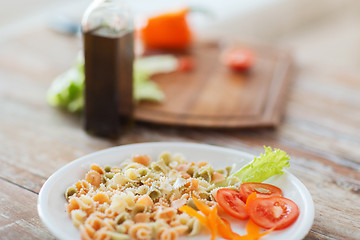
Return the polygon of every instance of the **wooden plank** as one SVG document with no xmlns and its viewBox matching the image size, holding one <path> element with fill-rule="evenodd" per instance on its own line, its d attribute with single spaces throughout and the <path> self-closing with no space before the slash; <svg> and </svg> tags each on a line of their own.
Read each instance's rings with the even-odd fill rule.
<svg viewBox="0 0 360 240">
<path fill-rule="evenodd" d="M 339 239 L 358 239 L 360 232 L 360 218 L 353 213 L 360 211 L 360 205 L 353 203 L 358 203 L 360 200 L 359 188 L 360 190 L 360 182 L 351 180 L 335 174 L 330 171 L 325 175 L 323 170 L 320 175 L 319 168 L 326 169 L 326 165 L 317 164 L 317 168 L 314 172 L 308 169 L 297 169 L 292 171 L 307 187 L 312 195 L 315 205 L 315 220 L 312 229 L 332 238 Z M 338 221 L 340 217 L 342 221 Z M 307 164 L 311 164 L 309 161 Z"/>
<path fill-rule="evenodd" d="M 28 169 L 26 163 L 21 165 L 17 163 L 14 164 L 14 161 L 9 161 L 9 159 L 0 158 L 0 163 L 2 167 L 0 169 L 0 178 L 5 179 L 23 187 L 23 188 L 28 190 L 34 192 L 38 193 L 40 190 L 43 184 L 46 180 L 46 177 L 43 177 L 38 175 L 31 170 L 33 169 Z"/>
<path fill-rule="evenodd" d="M 1 191 L 0 204 L 0 235 L 2 240 L 25 239 L 55 239 L 49 231 L 44 226 L 40 220 L 37 211 L 37 195 L 20 187 L 0 179 L 0 187 Z"/>
<path fill-rule="evenodd" d="M 195 60 L 196 66 L 193 72 L 178 72 L 153 77 L 165 94 L 166 100 L 160 104 L 144 102 L 137 105 L 134 116 L 138 120 L 173 125 L 179 125 L 203 127 L 232 128 L 237 127 L 276 126 L 280 119 L 284 94 L 289 77 L 291 61 L 290 55 L 285 51 L 256 46 L 252 47 L 256 53 L 256 64 L 248 73 L 234 73 L 221 64 L 219 60 L 222 48 L 216 44 L 196 44 L 190 54 Z"/>
<path fill-rule="evenodd" d="M 51 174 L 64 165 L 79 157 L 91 152 L 115 145 L 103 139 L 89 138 L 83 130 L 80 121 L 73 122 L 72 117 L 55 111 L 48 107 L 44 109 L 40 108 L 36 111 L 32 110 L 33 105 L 15 101 L 0 101 L 0 107 L 2 110 L 0 117 L 0 139 L 1 143 L 0 154 L 0 162 L 2 166 L 0 169 L 0 176 L 34 191 L 38 192 L 42 184 Z M 31 114 L 31 112 L 36 112 L 36 114 Z"/>
<path fill-rule="evenodd" d="M 79 116 L 74 116 L 55 110 L 48 106 L 45 100 L 46 90 L 42 84 L 37 84 L 31 81 L 32 78 L 17 75 L 16 73 L 4 75 L 2 71 L 0 74 L 0 107 L 1 111 L 0 118 L 0 139 L 1 143 L 0 152 L 0 176 L 35 192 L 38 192 L 46 179 L 59 168 L 75 159 L 88 153 L 108 147 L 113 146 L 113 144 L 103 139 L 89 138 L 83 130 Z M 20 86 L 27 91 L 12 91 Z"/>
</svg>

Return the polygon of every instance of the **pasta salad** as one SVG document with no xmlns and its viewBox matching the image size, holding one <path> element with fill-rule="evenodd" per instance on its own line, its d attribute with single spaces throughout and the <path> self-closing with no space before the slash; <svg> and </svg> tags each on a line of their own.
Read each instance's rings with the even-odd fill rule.
<svg viewBox="0 0 360 240">
<path fill-rule="evenodd" d="M 199 234 L 202 230 L 199 220 L 179 210 L 184 205 L 196 207 L 192 198 L 200 200 L 204 204 L 212 208 L 216 203 L 213 194 L 218 183 L 226 181 L 226 185 L 234 185 L 240 184 L 238 177 L 230 177 L 231 167 L 215 170 L 208 162 L 196 162 L 187 161 L 183 155 L 164 152 L 154 162 L 146 155 L 135 155 L 116 166 L 106 166 L 102 167 L 95 164 L 91 165 L 84 179 L 78 181 L 68 188 L 65 193 L 67 201 L 66 208 L 74 225 L 79 228 L 82 239 L 133 239 L 144 240 L 151 239 L 172 240 L 182 236 L 191 236 Z"/>
</svg>

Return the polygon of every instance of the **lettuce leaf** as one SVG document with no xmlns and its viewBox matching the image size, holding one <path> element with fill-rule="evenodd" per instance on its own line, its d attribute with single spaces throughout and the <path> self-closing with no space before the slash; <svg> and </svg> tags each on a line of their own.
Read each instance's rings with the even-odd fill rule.
<svg viewBox="0 0 360 240">
<path fill-rule="evenodd" d="M 83 54 L 79 53 L 78 57 L 73 67 L 72 67 L 64 73 L 57 77 L 56 77 L 47 92 L 47 100 L 49 104 L 55 107 L 58 107 L 70 112 L 81 112 L 84 106 L 84 84 L 85 80 L 84 71 L 84 63 Z M 160 102 L 164 99 L 164 95 L 159 86 L 150 79 L 151 75 L 159 73 L 164 73 L 174 71 L 177 69 L 177 57 L 170 55 L 158 55 L 156 56 L 144 57 L 136 59 L 135 58 L 133 79 L 134 83 L 134 99 L 136 103 L 143 100 Z"/>
<path fill-rule="evenodd" d="M 151 101 L 160 102 L 164 99 L 164 95 L 160 88 L 159 88 L 157 84 L 150 80 L 150 76 L 148 73 L 140 71 L 134 71 L 134 100 L 137 102 L 144 100 Z"/>
<path fill-rule="evenodd" d="M 178 66 L 178 60 L 174 55 L 168 54 L 159 54 L 157 55 L 153 55 L 141 57 L 136 58 L 134 62 L 134 69 L 137 71 L 144 72 L 150 75 L 162 73 L 169 73 L 174 71 L 177 70 Z"/>
<path fill-rule="evenodd" d="M 239 178 L 242 183 L 247 182 L 262 182 L 271 177 L 278 174 L 282 174 L 284 172 L 283 169 L 290 166 L 289 162 L 290 158 L 287 153 L 281 150 L 277 149 L 272 150 L 272 148 L 264 146 L 265 150 L 265 154 L 260 154 L 260 157 L 255 157 L 254 160 L 249 163 L 235 173 L 234 172 L 231 176 Z"/>
</svg>

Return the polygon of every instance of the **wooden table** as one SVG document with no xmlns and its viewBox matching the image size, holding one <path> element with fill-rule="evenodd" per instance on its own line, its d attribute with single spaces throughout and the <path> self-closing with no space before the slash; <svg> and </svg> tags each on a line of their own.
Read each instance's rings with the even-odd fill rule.
<svg viewBox="0 0 360 240">
<path fill-rule="evenodd" d="M 137 123 L 115 142 L 89 136 L 83 130 L 80 116 L 72 115 L 50 107 L 45 100 L 46 91 L 54 78 L 71 66 L 81 45 L 78 38 L 53 32 L 41 24 L 28 31 L 4 40 L 0 46 L 0 216 L 0 239 L 54 239 L 53 235 L 42 224 L 37 213 L 37 196 L 42 185 L 50 175 L 62 166 L 83 155 L 112 146 L 142 142 L 163 141 L 179 141 L 204 143 L 227 147 L 255 154 L 262 152 L 264 145 L 280 148 L 288 152 L 292 159 L 290 171 L 304 183 L 311 193 L 315 204 L 315 221 L 306 239 L 360 239 L 360 71 L 319 67 L 299 61 L 288 93 L 283 120 L 278 128 L 272 129 L 231 130 L 227 131 L 169 127 L 141 123 Z M 302 53 L 295 48 L 295 56 Z"/>
</svg>

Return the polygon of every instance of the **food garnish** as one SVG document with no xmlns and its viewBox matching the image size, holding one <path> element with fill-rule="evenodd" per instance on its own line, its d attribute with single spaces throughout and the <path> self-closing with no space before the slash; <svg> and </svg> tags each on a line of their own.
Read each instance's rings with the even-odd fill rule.
<svg viewBox="0 0 360 240">
<path fill-rule="evenodd" d="M 243 197 L 243 201 L 246 202 L 246 200 L 249 196 L 251 194 L 254 192 L 257 193 L 257 197 L 263 197 L 278 196 L 282 196 L 283 194 L 281 189 L 273 185 L 264 183 L 258 183 L 249 182 L 241 184 L 240 189 L 241 192 Z"/>
<path fill-rule="evenodd" d="M 226 213 L 238 219 L 245 220 L 248 218 L 248 214 L 245 208 L 245 203 L 243 202 L 241 192 L 234 190 L 235 189 L 222 188 L 217 191 L 216 196 L 216 200 L 219 205 L 223 208 Z"/>
<path fill-rule="evenodd" d="M 260 157 L 255 157 L 253 161 L 252 161 L 236 172 L 231 175 L 233 177 L 237 177 L 242 183 L 249 182 L 262 182 L 275 175 L 282 174 L 284 173 L 284 169 L 290 166 L 289 162 L 290 158 L 287 153 L 279 149 L 274 149 L 273 151 L 271 147 L 264 147 L 265 151 L 265 154 L 260 154 Z"/>
<path fill-rule="evenodd" d="M 266 198 L 256 198 L 249 202 L 248 207 L 248 213 L 250 217 L 257 225 L 266 229 L 270 229 L 273 228 L 277 230 L 283 229 L 289 226 L 298 218 L 299 214 L 299 210 L 297 205 L 291 200 L 283 197 L 277 196 L 274 196 Z"/>
<path fill-rule="evenodd" d="M 228 240 L 255 240 L 269 233 L 275 229 L 269 229 L 271 230 L 261 233 L 260 232 L 260 227 L 254 223 L 251 219 L 248 221 L 246 226 L 247 234 L 242 236 L 232 231 L 230 223 L 226 219 L 222 218 L 218 215 L 218 206 L 216 205 L 211 208 L 197 199 L 193 197 L 193 200 L 199 210 L 199 212 L 192 208 L 188 206 L 182 206 L 179 210 L 187 213 L 191 216 L 195 217 L 205 226 L 210 230 L 211 234 L 211 240 L 214 240 L 218 236 Z M 252 198 L 256 198 L 256 193 L 249 196 Z"/>
<path fill-rule="evenodd" d="M 91 165 L 83 180 L 79 180 L 64 193 L 68 203 L 66 207 L 74 224 L 79 228 L 82 239 L 113 238 L 144 240 L 149 239 L 175 239 L 180 236 L 191 236 L 200 233 L 201 226 L 205 226 L 211 233 L 211 240 L 215 239 L 219 236 L 225 239 L 234 240 L 253 240 L 258 239 L 274 230 L 284 229 L 294 223 L 299 215 L 299 209 L 293 201 L 282 196 L 282 190 L 270 184 L 254 182 L 243 182 L 249 179 L 262 181 L 272 176 L 283 172 L 283 168 L 289 166 L 289 157 L 284 151 L 267 147 L 264 154 L 257 158 L 234 174 L 230 174 L 230 168 L 215 170 L 208 162 L 187 162 L 183 156 L 178 154 L 162 153 L 157 161 L 151 161 L 149 156 L 137 154 L 117 166 L 100 166 L 95 164 Z M 245 235 L 240 235 L 231 229 L 231 225 L 226 219 L 225 213 L 240 220 L 247 220 Z M 271 174 L 265 174 L 260 168 L 267 168 Z M 220 215 L 218 210 L 225 210 Z M 264 229 L 270 229 L 264 233 Z"/>
</svg>

